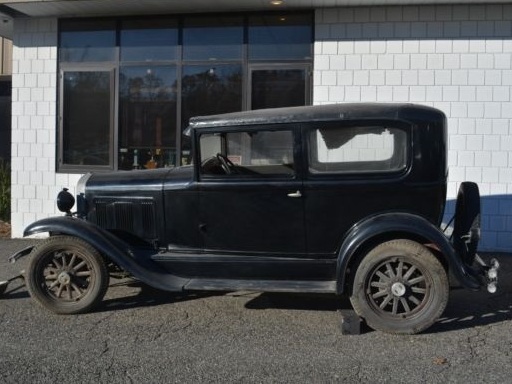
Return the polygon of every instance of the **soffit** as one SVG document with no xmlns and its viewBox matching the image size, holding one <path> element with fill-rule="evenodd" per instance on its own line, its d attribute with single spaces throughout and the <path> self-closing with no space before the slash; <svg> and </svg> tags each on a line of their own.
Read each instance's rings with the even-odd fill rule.
<svg viewBox="0 0 512 384">
<path fill-rule="evenodd" d="M 360 6 L 405 5 L 469 3 L 481 4 L 488 3 L 508 2 L 508 0 L 376 0 L 284 0 L 280 6 L 271 5 L 271 0 L 5 0 L 0 2 L 0 35 L 8 37 L 12 36 L 12 19 L 19 17 L 74 17 L 135 15 L 185 13 L 222 12 L 251 11 L 311 9 L 331 7 Z"/>
<path fill-rule="evenodd" d="M 432 4 L 465 3 L 497 3 L 497 0 L 409 0 L 283 0 L 283 4 L 278 6 L 272 5 L 269 0 L 141 0 L 3 0 L 0 4 L 29 17 L 61 17 L 84 16 L 149 14 L 168 13 L 213 12 L 244 11 L 252 10 L 307 9 L 330 7 L 384 5 L 409 5 Z"/>
</svg>

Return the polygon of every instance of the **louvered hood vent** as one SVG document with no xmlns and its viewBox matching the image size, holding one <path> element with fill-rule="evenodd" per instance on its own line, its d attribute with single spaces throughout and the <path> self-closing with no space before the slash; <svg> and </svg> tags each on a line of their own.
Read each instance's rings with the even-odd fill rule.
<svg viewBox="0 0 512 384">
<path fill-rule="evenodd" d="M 139 237 L 148 241 L 152 241 L 157 238 L 156 225 L 155 205 L 153 198 L 97 198 L 94 199 L 95 213 L 95 221 L 97 225 L 105 229 L 112 230 L 119 230 L 134 234 Z"/>
</svg>

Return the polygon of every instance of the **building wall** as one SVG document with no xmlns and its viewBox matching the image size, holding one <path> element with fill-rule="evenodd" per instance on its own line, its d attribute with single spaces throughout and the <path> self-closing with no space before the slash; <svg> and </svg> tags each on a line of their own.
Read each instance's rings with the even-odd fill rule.
<svg viewBox="0 0 512 384">
<path fill-rule="evenodd" d="M 12 95 L 12 187 L 11 220 L 13 237 L 21 237 L 25 227 L 35 220 L 57 214 L 55 203 L 56 194 L 63 187 L 69 187 L 72 191 L 80 175 L 55 174 L 56 140 L 57 51 L 57 19 L 15 19 L 13 42 Z"/>
<path fill-rule="evenodd" d="M 449 118 L 449 159 L 450 169 L 447 216 L 453 213 L 454 201 L 459 183 L 465 180 L 478 181 L 483 198 L 483 234 L 482 249 L 512 250 L 512 95 L 512 5 L 471 6 L 419 6 L 325 9 L 316 11 L 315 43 L 314 104 L 321 104 L 354 101 L 413 102 L 435 106 L 443 110 Z M 54 201 L 57 192 L 63 187 L 69 187 L 72 193 L 80 175 L 55 174 L 56 163 L 57 19 L 15 20 L 13 61 L 12 152 L 12 221 L 14 238 L 21 236 L 24 227 L 35 220 L 57 214 Z"/>
<path fill-rule="evenodd" d="M 457 5 L 453 6 L 413 6 L 325 9 L 316 11 L 314 78 L 314 104 L 367 101 L 388 102 L 412 102 L 434 106 L 446 112 L 449 124 L 449 162 L 450 170 L 446 219 L 453 215 L 455 199 L 460 182 L 467 180 L 479 183 L 482 199 L 482 249 L 512 250 L 512 68 L 511 64 L 512 46 L 512 5 Z"/>
</svg>

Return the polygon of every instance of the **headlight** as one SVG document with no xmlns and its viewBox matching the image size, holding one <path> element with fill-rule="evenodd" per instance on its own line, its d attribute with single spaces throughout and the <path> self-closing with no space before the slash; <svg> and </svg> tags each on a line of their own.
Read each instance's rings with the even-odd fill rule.
<svg viewBox="0 0 512 384">
<path fill-rule="evenodd" d="M 75 199 L 71 193 L 69 193 L 67 188 L 63 188 L 63 190 L 58 194 L 56 204 L 57 202 L 57 206 L 60 211 L 69 214 L 75 203 Z"/>
</svg>

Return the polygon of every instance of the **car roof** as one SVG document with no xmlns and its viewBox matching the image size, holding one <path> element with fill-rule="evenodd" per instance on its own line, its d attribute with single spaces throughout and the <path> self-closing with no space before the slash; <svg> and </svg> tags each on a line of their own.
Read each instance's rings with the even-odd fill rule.
<svg viewBox="0 0 512 384">
<path fill-rule="evenodd" d="M 247 125 L 276 124 L 306 122 L 352 120 L 399 120 L 413 122 L 444 120 L 445 116 L 441 111 L 431 107 L 413 104 L 397 103 L 343 103 L 338 104 L 292 107 L 256 110 L 196 117 L 190 118 L 189 127 L 195 129 L 214 127 L 223 127 Z"/>
</svg>

